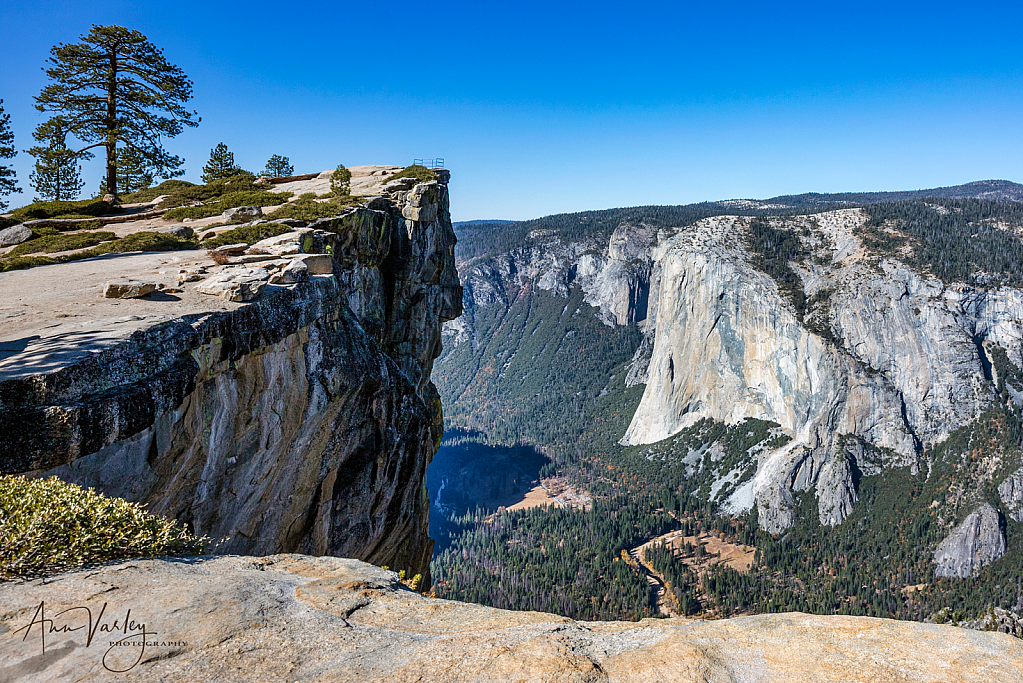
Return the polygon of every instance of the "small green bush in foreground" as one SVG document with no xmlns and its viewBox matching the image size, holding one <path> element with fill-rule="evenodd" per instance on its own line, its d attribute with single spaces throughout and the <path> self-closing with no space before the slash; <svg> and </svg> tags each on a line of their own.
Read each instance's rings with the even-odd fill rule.
<svg viewBox="0 0 1023 683">
<path fill-rule="evenodd" d="M 193 239 L 183 239 L 169 234 L 153 232 L 137 232 L 120 239 L 103 242 L 92 248 L 76 253 L 59 255 L 55 258 L 31 256 L 0 257 L 0 272 L 15 270 L 56 263 L 74 261 L 111 253 L 121 253 L 155 251 L 189 250 L 198 248 L 198 242 Z M 43 237 L 24 244 L 32 244 L 48 238 Z M 79 237 L 76 235 L 70 235 L 66 237 Z"/>
<path fill-rule="evenodd" d="M 30 479 L 19 476 L 0 476 L 0 580 L 43 575 L 74 569 L 88 564 L 135 557 L 151 557 L 161 555 L 199 555 L 209 543 L 206 537 L 197 538 L 172 520 L 147 513 L 141 505 L 106 496 L 56 479 Z"/>
<path fill-rule="evenodd" d="M 22 257 L 4 258 L 0 259 L 0 272 L 4 272 L 23 269 L 45 265 L 51 265 L 58 262 L 52 258 L 40 256 L 30 256 L 26 257 Z"/>
<path fill-rule="evenodd" d="M 184 239 L 165 233 L 150 232 L 146 231 L 131 234 L 123 238 L 101 244 L 89 250 L 65 256 L 63 260 L 77 260 L 110 253 L 121 253 L 155 251 L 167 251 L 197 249 L 198 245 L 197 240 Z"/>
<path fill-rule="evenodd" d="M 116 208 L 111 204 L 98 200 L 84 200 L 80 201 L 60 201 L 38 202 L 22 207 L 11 212 L 11 218 L 19 223 L 33 220 L 53 218 L 87 218 L 116 213 Z"/>
<path fill-rule="evenodd" d="M 5 255 L 7 257 L 14 257 L 40 253 L 53 253 L 89 247 L 115 239 L 116 235 L 112 232 L 90 232 L 85 233 L 46 235 L 36 238 L 19 245 Z"/>
</svg>

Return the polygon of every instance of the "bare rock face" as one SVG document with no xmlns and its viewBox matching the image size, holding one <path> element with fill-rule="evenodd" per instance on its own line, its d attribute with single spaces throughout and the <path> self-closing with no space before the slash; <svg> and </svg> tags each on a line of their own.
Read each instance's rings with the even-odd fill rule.
<svg viewBox="0 0 1023 683">
<path fill-rule="evenodd" d="M 1014 521 L 1023 522 L 1023 467 L 1008 477 L 999 485 L 998 490 L 1002 502 L 1009 511 L 1009 515 Z"/>
<path fill-rule="evenodd" d="M 985 503 L 972 513 L 941 542 L 935 551 L 934 560 L 936 566 L 935 575 L 942 577 L 966 578 L 976 575 L 980 568 L 1000 558 L 1006 552 L 1006 544 L 1000 521 L 999 514 L 991 505 Z"/>
<path fill-rule="evenodd" d="M 516 681 L 636 683 L 818 681 L 924 682 L 965 681 L 1017 682 L 1023 666 L 1023 642 L 1006 633 L 862 617 L 777 614 L 710 621 L 662 619 L 633 622 L 578 622 L 550 614 L 510 611 L 425 597 L 404 588 L 393 573 L 354 560 L 278 555 L 264 558 L 222 557 L 185 561 L 140 560 L 21 584 L 0 584 L 0 657 L 7 679 L 28 683 L 71 680 L 109 680 L 115 670 L 139 679 L 171 682 L 320 680 L 414 682 Z M 48 632 L 43 653 L 38 618 L 54 619 L 54 626 L 79 626 L 87 620 L 81 607 L 89 607 L 98 630 L 130 614 L 129 634 L 137 636 L 145 623 L 147 647 L 112 642 L 141 643 L 142 639 L 100 631 L 90 644 L 84 631 Z"/>
<path fill-rule="evenodd" d="M 199 283 L 195 289 L 249 304 L 224 306 L 211 295 L 209 310 L 140 329 L 125 341 L 45 373 L 7 367 L 9 379 L 0 384 L 0 472 L 54 476 L 147 505 L 150 511 L 177 519 L 218 542 L 217 551 L 260 555 L 283 552 L 354 557 L 426 575 L 431 552 L 425 472 L 443 434 L 440 400 L 429 376 L 440 347 L 441 322 L 459 316 L 462 294 L 455 271 L 447 186 L 434 180 L 407 193 L 429 223 L 405 218 L 406 196 L 374 199 L 369 208 L 355 208 L 264 245 L 264 257 L 289 253 L 284 282 L 270 285 L 267 269 L 231 266 Z"/>
</svg>

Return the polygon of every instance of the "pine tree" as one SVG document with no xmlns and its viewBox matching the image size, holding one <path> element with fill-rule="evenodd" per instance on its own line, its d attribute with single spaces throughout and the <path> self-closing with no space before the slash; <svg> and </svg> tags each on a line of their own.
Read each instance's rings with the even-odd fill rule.
<svg viewBox="0 0 1023 683">
<path fill-rule="evenodd" d="M 0 159 L 13 159 L 17 154 L 14 144 L 14 135 L 10 128 L 10 116 L 4 112 L 2 99 L 0 99 Z M 22 192 L 21 188 L 17 186 L 16 174 L 13 168 L 0 164 L 0 197 L 5 197 L 11 194 Z M 9 206 L 9 202 L 0 199 L 0 211 L 4 210 Z"/>
<path fill-rule="evenodd" d="M 205 184 L 218 180 L 228 178 L 238 174 L 242 171 L 235 163 L 233 153 L 229 151 L 226 145 L 222 141 L 216 147 L 212 149 L 209 161 L 203 168 L 202 179 Z"/>
<path fill-rule="evenodd" d="M 62 116 L 56 116 L 39 125 L 33 135 L 34 139 L 42 144 L 29 149 L 28 153 L 36 159 L 35 168 L 30 177 L 30 183 L 39 195 L 34 201 L 71 201 L 77 199 L 84 185 L 80 177 L 78 165 L 80 159 L 93 157 L 88 151 L 75 152 L 67 148 L 66 141 L 69 125 Z"/>
<path fill-rule="evenodd" d="M 132 148 L 117 149 L 117 182 L 119 190 L 124 194 L 130 194 L 151 186 L 154 180 L 152 170 L 147 165 L 143 156 Z M 102 178 L 100 186 L 100 196 L 106 193 L 106 179 Z"/>
<path fill-rule="evenodd" d="M 187 126 L 196 127 L 200 120 L 195 111 L 190 112 L 182 106 L 192 97 L 192 83 L 179 68 L 166 60 L 161 49 L 153 45 L 142 33 L 118 26 L 92 26 L 89 33 L 81 38 L 80 43 L 66 45 L 62 43 L 52 48 L 47 75 L 51 81 L 36 98 L 36 109 L 65 117 L 72 136 L 86 143 L 86 147 L 72 153 L 80 158 L 88 149 L 106 147 L 106 194 L 117 195 L 117 144 L 136 150 L 147 166 L 163 177 L 175 177 L 183 174 L 181 158 L 170 154 L 162 147 L 162 138 L 176 136 Z"/>
<path fill-rule="evenodd" d="M 266 166 L 262 174 L 263 176 L 273 178 L 290 176 L 294 174 L 294 169 L 288 157 L 282 157 L 275 154 L 267 161 Z"/>
<path fill-rule="evenodd" d="M 331 187 L 332 193 L 336 196 L 346 196 L 350 194 L 350 188 L 351 172 L 344 166 L 339 164 L 331 176 Z"/>
</svg>

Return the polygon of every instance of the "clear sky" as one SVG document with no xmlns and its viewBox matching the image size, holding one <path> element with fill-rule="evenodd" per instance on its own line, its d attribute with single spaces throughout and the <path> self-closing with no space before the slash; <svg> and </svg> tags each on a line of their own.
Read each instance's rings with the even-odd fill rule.
<svg viewBox="0 0 1023 683">
<path fill-rule="evenodd" d="M 1023 181 L 1023 4 L 1016 2 L 697 2 L 401 2 L 157 2 L 6 0 L 0 4 L 0 94 L 22 151 L 32 145 L 31 132 L 41 119 L 31 100 L 47 82 L 41 69 L 53 44 L 76 41 L 93 23 L 118 24 L 142 31 L 191 77 L 201 124 L 166 143 L 169 150 L 186 158 L 187 179 L 196 181 L 213 145 L 225 141 L 243 167 L 258 171 L 272 153 L 289 156 L 298 173 L 369 163 L 409 164 L 414 157 L 444 157 L 450 170 L 453 219 L 523 219 L 561 212 L 646 204 L 674 204 L 730 198 L 762 198 L 787 193 L 915 189 L 993 178 Z M 14 206 L 30 199 L 31 157 L 21 153 L 14 163 L 26 194 L 12 196 Z M 88 193 L 97 188 L 103 171 L 96 160 L 84 167 Z"/>
</svg>

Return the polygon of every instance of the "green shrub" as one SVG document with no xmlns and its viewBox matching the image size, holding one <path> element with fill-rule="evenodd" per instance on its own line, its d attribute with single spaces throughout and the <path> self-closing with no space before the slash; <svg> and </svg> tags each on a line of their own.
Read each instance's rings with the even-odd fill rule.
<svg viewBox="0 0 1023 683">
<path fill-rule="evenodd" d="M 176 191 L 159 204 L 159 208 L 171 208 L 184 206 L 197 201 L 205 202 L 229 193 L 248 191 L 265 191 L 265 186 L 254 184 L 255 176 L 249 173 L 243 173 L 231 177 L 212 181 L 207 185 L 192 185 Z"/>
<path fill-rule="evenodd" d="M 336 216 L 343 212 L 346 208 L 360 204 L 363 200 L 357 197 L 343 196 L 334 198 L 326 202 L 318 202 L 314 200 L 301 198 L 267 214 L 267 218 L 274 219 L 291 218 L 300 220 L 309 221 Z"/>
<path fill-rule="evenodd" d="M 0 272 L 4 272 L 57 263 L 53 258 L 36 256 L 30 257 L 0 258 Z"/>
<path fill-rule="evenodd" d="M 40 253 L 54 253 L 89 247 L 115 239 L 116 235 L 112 232 L 97 232 L 66 234 L 58 234 L 44 235 L 19 245 L 5 255 L 7 257 L 14 257 Z"/>
<path fill-rule="evenodd" d="M 426 182 L 439 179 L 436 172 L 421 165 L 411 165 L 391 176 L 386 179 L 388 181 L 400 178 L 408 177 L 417 179 L 420 182 Z"/>
<path fill-rule="evenodd" d="M 198 249 L 198 243 L 195 239 L 187 240 L 165 233 L 151 232 L 137 232 L 123 238 L 101 244 L 87 251 L 65 256 L 62 260 L 68 261 L 88 258 L 109 253 L 122 253 L 152 251 L 168 251 L 194 249 Z"/>
<path fill-rule="evenodd" d="M 293 229 L 280 223 L 260 223 L 260 224 L 237 228 L 202 242 L 202 246 L 208 250 L 220 246 L 243 243 L 251 245 L 261 240 L 289 232 Z"/>
<path fill-rule="evenodd" d="M 15 220 L 11 218 L 0 217 L 0 230 L 19 224 L 19 221 Z"/>
<path fill-rule="evenodd" d="M 141 505 L 106 496 L 56 479 L 31 479 L 19 476 L 0 476 L 0 579 L 46 575 L 95 563 L 137 557 L 152 557 L 160 555 L 197 555 L 203 552 L 208 542 L 206 537 L 197 538 L 171 520 L 147 513 Z"/>
<path fill-rule="evenodd" d="M 277 193 L 261 190 L 246 190 L 222 195 L 220 199 L 202 206 L 191 206 L 172 209 L 163 215 L 163 220 L 181 220 L 185 218 L 196 219 L 217 216 L 227 209 L 245 206 L 269 206 L 283 204 L 293 195 L 289 192 Z"/>
<path fill-rule="evenodd" d="M 80 201 L 61 201 L 37 202 L 15 210 L 11 214 L 11 218 L 19 223 L 34 220 L 53 218 L 89 218 L 114 213 L 118 210 L 111 204 L 98 200 L 84 200 Z"/>
<path fill-rule="evenodd" d="M 162 195 L 172 195 L 191 187 L 195 187 L 195 184 L 186 181 L 175 179 L 169 179 L 157 186 L 139 190 L 134 193 L 123 195 L 120 200 L 125 203 L 138 203 L 151 201 Z"/>
</svg>

